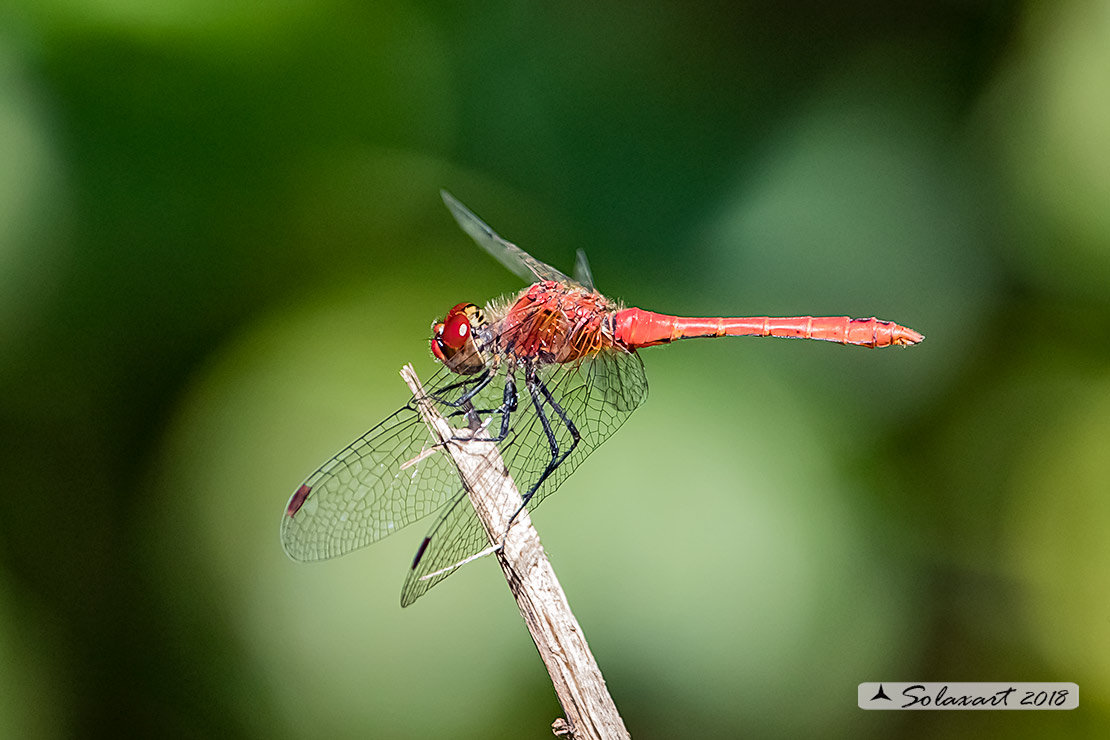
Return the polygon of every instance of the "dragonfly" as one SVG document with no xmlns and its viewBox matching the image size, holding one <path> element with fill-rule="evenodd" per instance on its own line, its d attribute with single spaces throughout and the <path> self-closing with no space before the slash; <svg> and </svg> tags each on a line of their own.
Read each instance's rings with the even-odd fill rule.
<svg viewBox="0 0 1110 740">
<path fill-rule="evenodd" d="M 438 514 L 418 549 L 401 592 L 401 606 L 408 606 L 474 556 L 490 549 L 490 537 L 473 511 L 450 457 L 437 451 L 418 409 L 419 401 L 431 401 L 463 436 L 495 441 L 507 469 L 523 492 L 521 509 L 532 510 L 563 483 L 587 456 L 605 442 L 646 399 L 648 384 L 638 349 L 699 337 L 748 336 L 812 339 L 873 348 L 916 345 L 925 337 L 910 328 L 876 318 L 822 317 L 689 318 L 625 307 L 596 291 L 585 254 L 579 249 L 572 278 L 538 260 L 500 236 L 446 191 L 440 195 L 463 232 L 530 286 L 511 296 L 491 301 L 484 308 L 468 301 L 456 304 L 432 325 L 431 351 L 439 367 L 422 392 L 317 468 L 293 493 L 282 516 L 280 534 L 285 552 L 296 561 L 314 561 L 337 557 L 380 540 L 427 516 Z"/>
</svg>

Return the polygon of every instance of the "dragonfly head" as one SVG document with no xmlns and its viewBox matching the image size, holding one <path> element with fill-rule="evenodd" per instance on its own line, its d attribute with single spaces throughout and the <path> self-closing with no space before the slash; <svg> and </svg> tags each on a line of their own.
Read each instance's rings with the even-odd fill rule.
<svg viewBox="0 0 1110 740">
<path fill-rule="evenodd" d="M 457 373 L 467 375 L 478 373 L 485 368 L 485 360 L 475 341 L 475 333 L 486 328 L 488 324 L 482 311 L 477 305 L 470 303 L 460 303 L 453 307 L 442 321 L 435 322 L 432 326 L 431 350 L 435 358 Z"/>
</svg>

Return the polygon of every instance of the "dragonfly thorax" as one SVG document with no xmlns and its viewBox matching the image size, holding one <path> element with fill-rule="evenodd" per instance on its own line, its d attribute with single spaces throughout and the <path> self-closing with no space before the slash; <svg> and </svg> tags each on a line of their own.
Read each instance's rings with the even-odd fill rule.
<svg viewBox="0 0 1110 740">
<path fill-rule="evenodd" d="M 486 367 L 486 360 L 474 337 L 483 335 L 489 326 L 483 311 L 476 304 L 464 302 L 456 305 L 450 310 L 442 321 L 435 322 L 432 327 L 431 350 L 436 359 L 443 363 L 454 372 L 465 375 L 476 374 Z"/>
</svg>

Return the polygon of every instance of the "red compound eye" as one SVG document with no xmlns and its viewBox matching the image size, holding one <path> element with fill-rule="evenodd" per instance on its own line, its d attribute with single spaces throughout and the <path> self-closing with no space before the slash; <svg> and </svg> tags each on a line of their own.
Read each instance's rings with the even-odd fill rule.
<svg viewBox="0 0 1110 740">
<path fill-rule="evenodd" d="M 456 350 L 460 349 L 465 343 L 470 334 L 470 328 L 469 318 L 462 312 L 452 313 L 448 315 L 444 322 L 441 337 L 441 341 L 446 347 Z"/>
<path fill-rule="evenodd" d="M 431 350 L 436 359 L 441 362 L 445 362 L 446 358 L 443 352 L 442 346 L 442 335 L 444 327 L 444 323 L 437 323 L 432 327 L 433 335 L 431 342 Z"/>
</svg>

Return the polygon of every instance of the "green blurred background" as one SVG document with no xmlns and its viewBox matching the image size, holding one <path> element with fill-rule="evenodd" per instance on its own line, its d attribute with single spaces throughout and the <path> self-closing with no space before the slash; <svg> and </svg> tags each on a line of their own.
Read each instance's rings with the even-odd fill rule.
<svg viewBox="0 0 1110 740">
<path fill-rule="evenodd" d="M 651 310 L 690 314 L 846 314 L 894 319 L 928 335 L 921 347 L 873 352 L 824 344 L 746 340 L 686 343 L 643 352 L 653 390 L 648 402 L 536 515 L 544 543 L 635 738 L 1096 738 L 1110 731 L 1110 2 L 869 2 L 469 2 L 6 0 L 0 4 L 0 426 L 4 505 L 0 523 L 0 737 L 543 738 L 560 709 L 494 562 L 471 564 L 403 612 L 397 595 L 424 525 L 337 561 L 301 566 L 283 556 L 276 531 L 288 495 L 316 465 L 403 402 L 402 363 L 429 374 L 428 324 L 459 300 L 483 301 L 521 286 L 458 231 L 437 195 L 446 187 L 507 237 L 565 271 L 585 247 L 601 291 Z M 1077 681 L 1081 708 L 1072 712 L 863 712 L 854 706 L 858 682 L 880 680 Z"/>
</svg>

